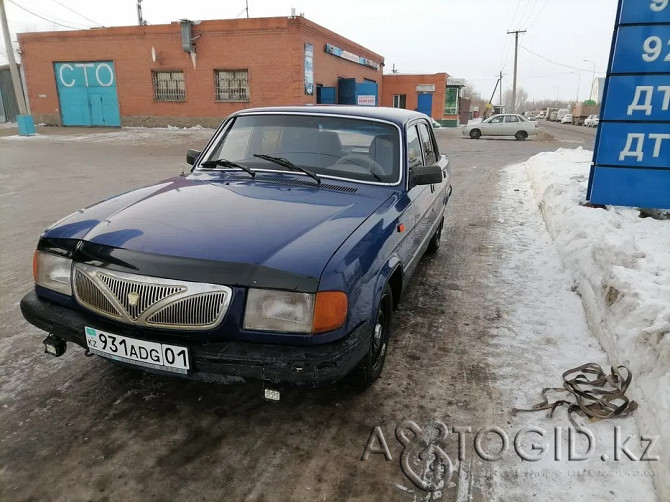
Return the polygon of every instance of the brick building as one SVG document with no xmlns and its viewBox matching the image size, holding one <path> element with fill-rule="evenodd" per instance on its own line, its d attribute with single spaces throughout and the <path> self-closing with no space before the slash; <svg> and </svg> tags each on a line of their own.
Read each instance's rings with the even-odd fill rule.
<svg viewBox="0 0 670 502">
<path fill-rule="evenodd" d="M 462 101 L 459 97 L 460 90 L 465 84 L 464 80 L 451 78 L 446 73 L 426 74 L 405 74 L 392 73 L 383 76 L 383 89 L 381 101 L 382 106 L 396 107 L 419 111 L 428 115 L 445 126 L 456 126 L 464 120 L 460 116 L 464 110 L 466 117 L 469 109 L 463 110 Z"/>
<path fill-rule="evenodd" d="M 198 23 L 183 21 L 162 25 L 105 28 L 86 30 L 19 34 L 19 43 L 32 112 L 37 122 L 61 125 L 192 125 L 215 126 L 228 114 L 240 109 L 257 106 L 335 103 L 378 105 L 382 92 L 383 57 L 303 17 L 302 16 L 203 21 Z"/>
</svg>

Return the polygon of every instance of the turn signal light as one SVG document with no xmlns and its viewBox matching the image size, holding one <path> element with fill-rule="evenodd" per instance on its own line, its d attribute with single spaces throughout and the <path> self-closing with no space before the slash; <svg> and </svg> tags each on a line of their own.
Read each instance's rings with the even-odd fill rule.
<svg viewBox="0 0 670 502">
<path fill-rule="evenodd" d="M 37 278 L 38 274 L 37 275 L 38 269 L 38 253 L 37 249 L 34 253 L 33 257 L 32 268 L 33 272 L 34 282 L 37 282 Z"/>
<path fill-rule="evenodd" d="M 336 291 L 317 292 L 316 297 L 312 329 L 312 333 L 321 333 L 333 330 L 342 326 L 346 320 L 348 309 L 348 300 L 347 296 L 344 292 Z"/>
</svg>

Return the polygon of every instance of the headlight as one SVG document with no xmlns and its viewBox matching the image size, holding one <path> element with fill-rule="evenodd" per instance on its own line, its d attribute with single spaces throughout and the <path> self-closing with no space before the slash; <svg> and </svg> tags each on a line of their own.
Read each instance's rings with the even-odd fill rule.
<svg viewBox="0 0 670 502">
<path fill-rule="evenodd" d="M 266 331 L 271 331 L 297 333 L 319 333 L 339 328 L 344 324 L 347 315 L 348 303 L 346 294 L 338 291 L 317 292 L 316 294 L 257 289 L 250 289 L 248 293 L 243 325 L 244 329 Z"/>
<path fill-rule="evenodd" d="M 72 263 L 70 259 L 64 257 L 46 253 L 36 250 L 33 261 L 33 273 L 36 284 L 51 290 L 70 296 L 72 295 L 71 280 L 71 267 Z"/>
</svg>

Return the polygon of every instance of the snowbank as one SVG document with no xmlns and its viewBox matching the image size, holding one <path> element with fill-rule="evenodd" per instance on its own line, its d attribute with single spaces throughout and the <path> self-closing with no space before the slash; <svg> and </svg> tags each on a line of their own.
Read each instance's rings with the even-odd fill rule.
<svg viewBox="0 0 670 502">
<path fill-rule="evenodd" d="M 592 329 L 607 352 L 612 364 L 624 364 L 632 370 L 633 380 L 629 393 L 640 405 L 634 414 L 642 435 L 659 435 L 657 450 L 651 453 L 661 457 L 654 467 L 662 474 L 654 479 L 661 499 L 670 501 L 670 352 L 670 222 L 640 217 L 640 211 L 632 208 L 610 207 L 606 210 L 581 206 L 585 201 L 592 152 L 580 149 L 574 150 L 561 150 L 536 155 L 523 164 L 550 233 L 554 239 L 567 270 L 573 277 Z"/>
</svg>

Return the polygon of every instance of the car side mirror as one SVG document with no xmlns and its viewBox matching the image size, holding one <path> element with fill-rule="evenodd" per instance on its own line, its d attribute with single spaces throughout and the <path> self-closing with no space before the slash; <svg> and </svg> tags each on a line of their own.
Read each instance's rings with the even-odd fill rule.
<svg viewBox="0 0 670 502">
<path fill-rule="evenodd" d="M 438 184 L 442 182 L 443 176 L 442 168 L 437 164 L 427 166 L 415 166 L 410 172 L 410 188 L 419 185 L 425 185 Z"/>
<path fill-rule="evenodd" d="M 201 151 L 190 149 L 187 151 L 186 158 L 186 162 L 190 165 L 194 165 L 196 160 L 200 156 L 201 152 Z"/>
</svg>

